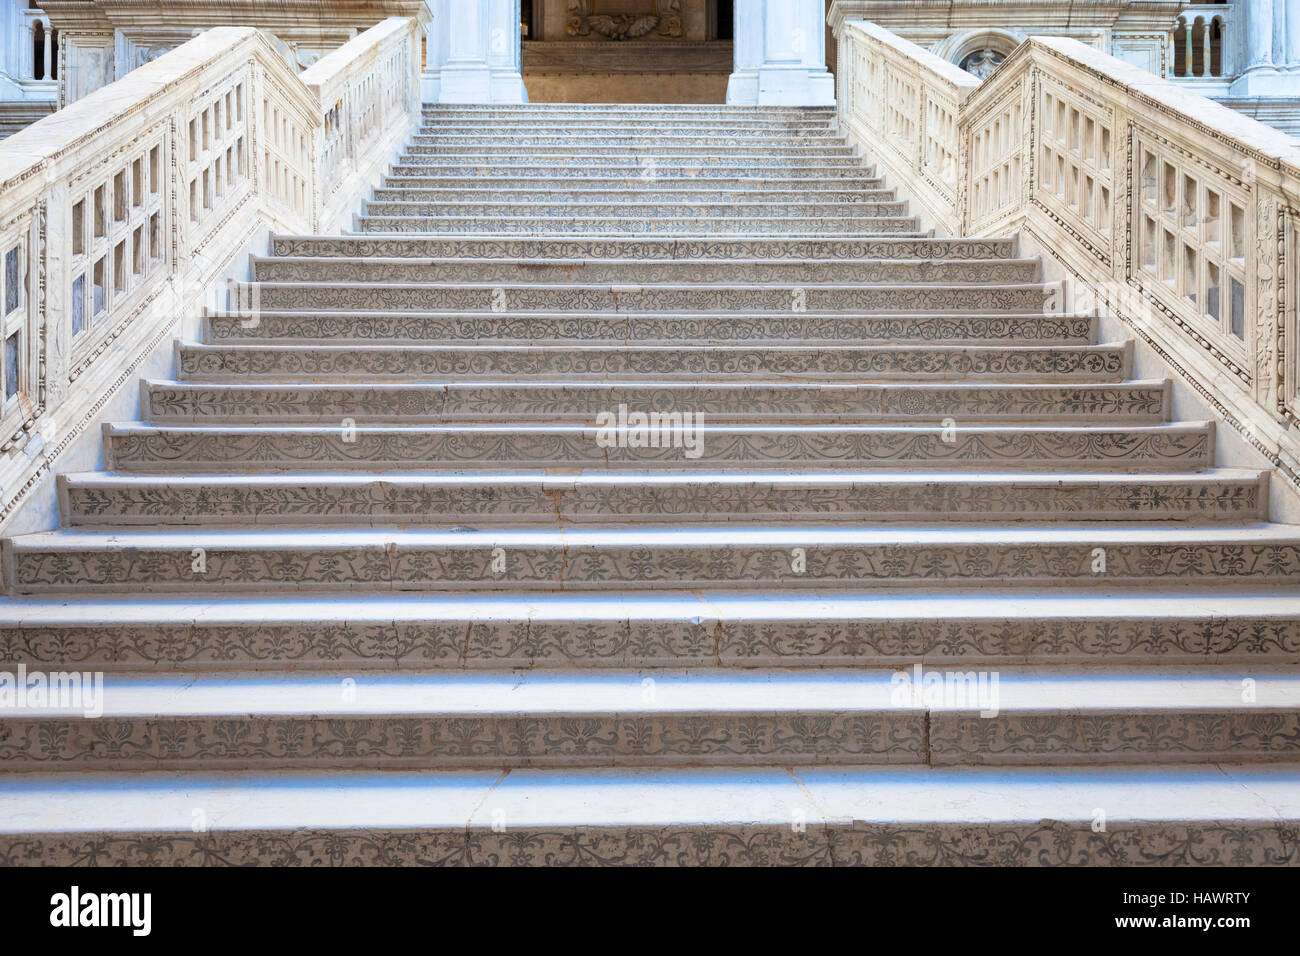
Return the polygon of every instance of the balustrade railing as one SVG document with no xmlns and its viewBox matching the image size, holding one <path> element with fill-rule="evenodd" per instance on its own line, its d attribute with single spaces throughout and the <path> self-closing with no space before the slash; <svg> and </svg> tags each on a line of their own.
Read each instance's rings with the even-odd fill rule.
<svg viewBox="0 0 1300 956">
<path fill-rule="evenodd" d="M 1179 14 L 1171 39 L 1170 71 L 1174 77 L 1216 79 L 1229 77 L 1232 73 L 1231 50 L 1229 43 L 1232 4 L 1197 4 L 1189 6 Z"/>
<path fill-rule="evenodd" d="M 22 74 L 19 79 L 29 81 L 51 81 L 57 78 L 58 34 L 44 11 L 37 9 L 22 10 L 24 19 L 26 43 L 22 61 Z"/>
<path fill-rule="evenodd" d="M 1300 488 L 1300 334 L 1296 301 L 1300 286 L 1300 153 L 1294 140 L 1243 115 L 1070 39 L 1030 37 L 983 83 L 876 25 L 858 19 L 837 23 L 840 124 L 937 229 L 955 237 L 1018 233 L 1026 252 L 1043 256 L 1051 272 L 1066 279 L 1074 307 L 1115 316 L 1187 382 L 1197 395 Z"/>
<path fill-rule="evenodd" d="M 413 129 L 419 115 L 420 27 L 414 20 L 394 18 L 381 22 L 298 76 L 269 37 L 251 28 L 215 28 L 0 143 L 0 384 L 0 522 L 9 518 L 30 489 L 118 391 L 134 381 L 137 367 L 170 338 L 194 331 L 203 305 L 224 305 L 225 280 L 237 276 L 269 232 L 337 232 Z"/>
</svg>

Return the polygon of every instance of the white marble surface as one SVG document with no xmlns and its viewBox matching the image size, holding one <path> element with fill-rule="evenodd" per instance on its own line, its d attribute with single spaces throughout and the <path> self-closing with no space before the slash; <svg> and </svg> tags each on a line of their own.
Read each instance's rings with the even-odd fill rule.
<svg viewBox="0 0 1300 956">
<path fill-rule="evenodd" d="M 684 670 L 374 673 L 345 678 L 341 675 L 225 674 L 105 675 L 103 690 L 103 717 L 246 715 L 360 716 L 463 715 L 545 716 L 555 714 L 796 713 L 897 711 L 895 674 L 914 675 L 907 667 L 865 667 L 856 669 Z M 930 664 L 924 670 L 935 673 L 980 671 L 997 682 L 992 706 L 1001 712 L 1092 713 L 1300 708 L 1300 673 L 1282 666 L 1241 669 L 1218 665 L 1108 668 L 974 668 L 966 664 Z M 955 697 L 925 710 L 979 711 L 985 702 Z M 78 716 L 79 707 L 24 708 L 32 716 Z M 1243 681 L 1252 680 L 1253 700 L 1243 700 Z"/>
<path fill-rule="evenodd" d="M 398 827 L 593 826 L 711 823 L 933 822 L 1058 820 L 1088 826 L 1101 806 L 1110 821 L 1205 819 L 1267 822 L 1300 816 L 1300 771 L 1292 767 L 1238 767 L 1216 765 L 1186 768 L 1142 766 L 1081 768 L 871 768 L 839 771 L 801 768 L 762 770 L 602 770 L 482 772 L 335 772 L 37 775 L 13 775 L 0 779 L 0 833 L 191 830 L 198 812 L 211 830 Z"/>
</svg>

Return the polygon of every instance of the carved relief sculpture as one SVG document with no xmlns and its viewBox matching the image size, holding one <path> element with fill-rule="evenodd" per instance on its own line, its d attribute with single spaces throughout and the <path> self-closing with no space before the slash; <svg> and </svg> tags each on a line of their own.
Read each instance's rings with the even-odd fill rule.
<svg viewBox="0 0 1300 956">
<path fill-rule="evenodd" d="M 625 11 L 603 14 L 598 12 L 599 0 L 569 0 L 567 34 L 572 37 L 588 37 L 594 33 L 612 40 L 640 39 L 655 36 L 666 38 L 681 38 L 684 34 L 681 16 L 681 0 L 652 0 L 652 12 L 635 12 Z"/>
</svg>

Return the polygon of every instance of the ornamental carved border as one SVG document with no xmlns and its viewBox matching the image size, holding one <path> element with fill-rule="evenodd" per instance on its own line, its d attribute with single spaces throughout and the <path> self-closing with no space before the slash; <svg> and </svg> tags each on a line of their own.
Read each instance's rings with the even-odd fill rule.
<svg viewBox="0 0 1300 956">
<path fill-rule="evenodd" d="M 586 38 L 594 34 L 613 41 L 619 41 L 651 38 L 678 39 L 685 35 L 681 17 L 681 0 L 658 0 L 650 12 L 603 14 L 597 13 L 597 0 L 569 0 L 566 32 L 569 37 Z M 665 8 L 662 13 L 659 9 L 661 3 Z"/>
</svg>

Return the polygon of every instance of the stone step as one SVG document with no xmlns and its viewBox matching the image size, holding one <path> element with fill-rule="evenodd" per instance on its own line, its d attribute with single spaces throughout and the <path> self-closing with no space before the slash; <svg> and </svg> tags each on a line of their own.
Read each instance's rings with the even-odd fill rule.
<svg viewBox="0 0 1300 956">
<path fill-rule="evenodd" d="M 1300 756 L 1300 675 L 1295 668 L 1237 670 L 1229 667 L 1170 666 L 1116 670 L 1004 668 L 946 688 L 908 690 L 896 669 L 748 670 L 643 671 L 427 673 L 368 672 L 343 687 L 335 674 L 185 674 L 108 674 L 103 678 L 98 714 L 83 705 L 7 708 L 0 715 L 0 753 L 8 771 L 179 770 L 393 769 L 486 769 L 711 766 L 854 766 L 892 764 L 944 766 L 1056 766 L 1111 763 L 1178 764 L 1213 761 L 1295 763 Z"/>
<path fill-rule="evenodd" d="M 534 473 L 464 475 L 403 472 L 362 475 L 112 475 L 99 473 L 59 476 L 64 525 L 78 527 L 205 525 L 365 524 L 592 523 L 655 521 L 999 521 L 1258 521 L 1267 516 L 1266 473 L 1245 470 L 1221 470 L 1192 475 L 1022 474 L 845 472 L 803 473 L 587 473 L 565 476 Z"/>
<path fill-rule="evenodd" d="M 544 172 L 555 178 L 566 178 L 569 167 L 602 170 L 607 176 L 617 169 L 622 175 L 650 178 L 662 172 L 669 175 L 690 175 L 692 171 L 706 168 L 729 171 L 732 176 L 739 170 L 766 176 L 770 171 L 826 178 L 831 170 L 842 169 L 857 177 L 872 172 L 848 149 L 819 148 L 776 150 L 759 150 L 749 154 L 739 149 L 716 150 L 679 148 L 672 152 L 600 149 L 582 150 L 558 147 L 550 154 L 542 147 L 523 147 L 515 154 L 500 154 L 496 151 L 423 151 L 418 147 L 410 147 L 396 159 L 395 170 L 400 171 L 413 166 L 423 175 L 430 175 L 432 170 L 448 170 L 457 175 L 466 175 L 466 170 L 486 166 L 499 170 L 525 165 L 539 173 Z"/>
<path fill-rule="evenodd" d="M 469 771 L 108 772 L 12 775 L 0 782 L 0 861 L 10 866 L 85 865 L 89 855 L 104 866 L 281 865 L 470 866 L 860 866 L 873 865 L 1060 866 L 1283 865 L 1299 863 L 1300 771 L 1290 765 L 1170 766 L 1134 764 L 1121 767 L 929 767 L 925 766 Z M 1104 807 L 1105 830 L 1095 826 Z"/>
<path fill-rule="evenodd" d="M 783 150 L 805 151 L 822 148 L 851 153 L 855 150 L 842 135 L 830 129 L 802 130 L 796 135 L 785 131 L 750 130 L 740 134 L 728 129 L 714 129 L 707 132 L 666 128 L 646 129 L 608 127 L 597 129 L 550 132 L 520 128 L 499 131 L 484 129 L 420 131 L 410 141 L 408 149 L 425 153 L 499 151 L 502 156 L 522 155 L 521 150 L 539 146 L 544 156 L 556 149 L 572 147 L 576 150 L 609 149 L 618 152 L 704 150 L 756 152 L 765 155 L 781 155 Z"/>
<path fill-rule="evenodd" d="M 847 195 L 850 202 L 872 193 L 880 193 L 886 198 L 895 198 L 895 191 L 887 188 L 879 178 L 867 176 L 797 176 L 771 177 L 736 175 L 699 176 L 658 174 L 650 180 L 640 173 L 566 177 L 541 173 L 536 170 L 521 171 L 519 176 L 493 175 L 492 169 L 476 169 L 460 175 L 450 171 L 384 175 L 378 188 L 382 190 L 416 190 L 471 195 L 483 192 L 500 193 L 508 191 L 590 194 L 616 199 L 619 193 L 629 193 L 691 197 L 712 192 L 733 192 L 738 195 L 773 193 L 798 199 Z"/>
<path fill-rule="evenodd" d="M 1215 584 L 1233 588 L 1296 586 L 1300 581 L 1300 527 L 1268 524 L 1192 525 L 1081 522 L 1069 524 L 991 526 L 984 524 L 885 525 L 865 529 L 827 524 L 731 524 L 568 528 L 408 529 L 332 528 L 326 531 L 296 527 L 101 531 L 70 529 L 26 535 L 4 541 L 4 566 L 9 594 L 175 591 L 527 591 L 726 588 L 995 587 L 1095 588 Z"/>
<path fill-rule="evenodd" d="M 424 104 L 422 114 L 425 118 L 463 117 L 471 121 L 494 125 L 498 122 L 513 119 L 529 122 L 560 122 L 575 119 L 612 117 L 618 120 L 657 117 L 673 121 L 708 120 L 774 120 L 833 121 L 837 115 L 834 107 L 740 106 L 709 104 L 577 104 L 573 103 L 531 104 L 516 105 L 494 104 Z"/>
<path fill-rule="evenodd" d="M 68 595 L 12 598 L 0 604 L 0 637 L 10 662 L 26 662 L 30 669 L 76 668 L 99 671 L 360 670 L 388 669 L 765 668 L 896 666 L 1000 667 L 1012 664 L 1117 665 L 1217 664 L 1294 666 L 1300 656 L 1300 615 L 1293 589 L 1239 591 L 1176 585 L 1166 589 L 1011 590 L 909 589 L 566 593 L 333 593 L 325 603 L 315 594 Z"/>
<path fill-rule="evenodd" d="M 578 345 L 597 343 L 620 345 L 731 343 L 745 346 L 807 344 L 922 344 L 1079 345 L 1096 339 L 1096 318 L 1088 315 L 936 314 L 866 316 L 834 313 L 760 313 L 679 315 L 631 312 L 618 314 L 518 312 L 402 313 L 355 310 L 339 313 L 260 310 L 205 314 L 205 336 L 212 342 L 346 342 L 356 344 L 386 343 L 416 345 L 477 343 Z"/>
<path fill-rule="evenodd" d="M 704 110 L 693 112 L 635 111 L 622 109 L 554 110 L 549 113 L 527 112 L 535 103 L 522 108 L 500 107 L 500 112 L 487 116 L 480 112 L 459 111 L 449 106 L 423 112 L 420 123 L 422 128 L 449 125 L 491 130 L 506 128 L 535 129 L 582 127 L 591 125 L 620 129 L 647 125 L 691 129 L 709 129 L 725 126 L 743 129 L 772 127 L 781 128 L 799 128 L 809 126 L 833 127 L 837 119 L 833 112 L 813 112 L 807 113 L 788 111 L 766 114 L 754 111 L 742 112 L 715 107 L 712 111 Z"/>
<path fill-rule="evenodd" d="M 981 283 L 1020 284 L 1041 282 L 1042 274 L 1040 259 L 941 260 L 925 259 L 890 259 L 829 261 L 796 259 L 708 261 L 691 260 L 423 259 L 395 257 L 252 256 L 251 267 L 255 282 L 271 282 L 446 283 L 532 283 L 685 284 L 749 284 L 788 283 L 903 285 L 939 283 Z"/>
<path fill-rule="evenodd" d="M 461 120 L 426 120 L 419 125 L 412 141 L 422 143 L 469 140 L 487 144 L 527 142 L 583 142 L 594 139 L 621 142 L 633 141 L 652 145 L 662 139 L 709 144 L 720 142 L 795 144 L 806 142 L 830 141 L 843 145 L 846 137 L 832 124 L 824 121 L 767 122 L 703 121 L 679 123 L 650 120 L 636 120 L 612 122 L 601 120 L 575 120 L 564 123 L 540 123 L 506 122 L 491 124 L 468 122 Z"/>
<path fill-rule="evenodd" d="M 802 236 L 821 228 L 823 234 L 851 238 L 869 238 L 892 235 L 922 235 L 917 217 L 845 217 L 834 220 L 786 218 L 751 219 L 742 218 L 572 218 L 561 220 L 548 217 L 386 217 L 362 215 L 355 217 L 355 231 L 363 233 L 426 233 L 438 235 L 535 236 L 575 233 L 597 236 L 714 236 L 783 235 Z"/>
<path fill-rule="evenodd" d="M 609 180 L 610 188 L 579 188 L 557 184 L 550 187 L 484 186 L 476 180 L 459 180 L 457 185 L 442 185 L 443 180 L 387 178 L 387 185 L 372 190 L 372 197 L 376 202 L 473 203 L 531 203 L 576 204 L 600 202 L 620 205 L 669 201 L 679 204 L 796 203 L 866 205 L 897 200 L 895 190 L 880 188 L 847 188 L 829 181 L 824 188 L 783 190 L 756 183 L 724 188 L 713 188 L 679 180 L 666 185 L 653 181 L 630 180 L 620 183 Z"/>
<path fill-rule="evenodd" d="M 795 140 L 781 146 L 709 144 L 701 145 L 694 137 L 666 140 L 650 136 L 643 145 L 607 143 L 561 143 L 549 146 L 524 144 L 506 147 L 495 144 L 466 145 L 408 143 L 397 158 L 403 164 L 433 162 L 448 165 L 475 165 L 487 163 L 531 166 L 559 172 L 569 166 L 632 166 L 651 172 L 660 166 L 667 168 L 721 164 L 725 166 L 757 169 L 849 166 L 860 172 L 866 166 L 854 147 L 841 140 L 814 142 Z"/>
<path fill-rule="evenodd" d="M 570 219 L 634 219 L 643 220 L 670 219 L 674 220 L 751 218 L 755 221 L 824 218 L 831 226 L 840 221 L 868 218 L 906 217 L 908 202 L 820 203 L 779 203 L 747 202 L 718 204 L 670 202 L 594 203 L 503 202 L 479 202 L 367 201 L 364 208 L 366 217 L 403 217 L 466 218 L 499 217 L 503 219 L 526 219 L 545 217 L 557 220 L 557 226 Z"/>
<path fill-rule="evenodd" d="M 1203 470 L 1214 462 L 1212 424 L 1195 422 L 1154 425 L 801 425 L 704 425 L 697 429 L 660 433 L 661 448 L 626 447 L 627 442 L 591 426 L 524 424 L 505 425 L 297 426 L 253 427 L 183 425 L 105 424 L 108 467 L 126 471 L 292 470 L 313 471 L 415 467 L 476 471 L 509 468 L 535 468 L 643 470 L 648 467 L 693 468 L 869 468 L 892 467 L 988 469 L 1062 468 L 1179 471 Z"/>
<path fill-rule="evenodd" d="M 494 344 L 438 346 L 416 345 L 212 345 L 177 343 L 177 375 L 191 381 L 269 380 L 342 381 L 441 376 L 465 380 L 509 377 L 522 381 L 553 376 L 610 380 L 651 376 L 658 380 L 688 379 L 726 374 L 748 377 L 776 376 L 783 379 L 846 380 L 958 380 L 969 379 L 1118 382 L 1128 375 L 1130 344 L 1057 347 L 985 346 L 770 345 L 594 346 L 566 342 L 548 346 L 527 346 Z"/>
<path fill-rule="evenodd" d="M 616 188 L 634 187 L 650 180 L 645 163 L 618 163 L 591 166 L 573 165 L 562 167 L 484 162 L 472 165 L 439 161 L 424 156 L 419 163 L 399 162 L 391 166 L 385 182 L 395 184 L 415 181 L 445 186 L 497 184 L 559 188 L 575 185 Z M 884 181 L 869 167 L 856 165 L 767 167 L 754 169 L 744 165 L 735 166 L 697 163 L 668 165 L 660 161 L 653 170 L 653 184 L 666 187 L 681 185 L 717 185 L 729 188 L 749 184 L 764 184 L 780 188 L 793 189 L 806 185 L 813 189 L 881 187 Z"/>
<path fill-rule="evenodd" d="M 464 382 L 301 383 L 259 382 L 196 383 L 143 380 L 142 406 L 145 419 L 159 423 L 255 424 L 260 423 L 356 423 L 525 422 L 599 424 L 601 416 L 626 408 L 630 413 L 675 415 L 678 429 L 686 422 L 730 423 L 801 422 L 831 425 L 864 422 L 969 423 L 973 422 L 1158 423 L 1168 419 L 1169 380 L 1120 383 L 1050 383 L 946 382 L 877 384 L 735 380 L 675 382 L 652 381 Z"/>
<path fill-rule="evenodd" d="M 354 258 L 452 258 L 486 260 L 506 259 L 542 261 L 565 260 L 693 260 L 705 264 L 719 260 L 814 260 L 828 262 L 857 259 L 890 259 L 973 260 L 1006 259 L 1016 256 L 1015 238 L 966 239 L 902 236 L 862 239 L 827 237 L 814 234 L 800 237 L 648 237 L 644 238 L 564 236 L 502 238 L 406 236 L 398 238 L 354 235 L 346 236 L 271 236 L 270 247 L 272 256 L 324 256 Z"/>
<path fill-rule="evenodd" d="M 419 127 L 421 131 L 451 127 L 474 131 L 523 130 L 554 130 L 562 133 L 568 130 L 593 128 L 615 130 L 648 128 L 698 131 L 704 134 L 717 129 L 734 129 L 740 131 L 774 129 L 778 130 L 835 129 L 836 119 L 833 114 L 774 114 L 770 116 L 720 113 L 684 114 L 609 112 L 594 111 L 586 114 L 571 112 L 566 115 L 535 115 L 513 116 L 508 113 L 494 115 L 490 120 L 481 116 L 432 113 L 422 115 Z"/>
<path fill-rule="evenodd" d="M 881 285 L 866 284 L 768 285 L 755 286 L 702 283 L 635 285 L 630 284 L 384 283 L 314 281 L 233 283 L 230 291 L 236 301 L 271 311 L 289 310 L 422 312 L 427 311 L 479 311 L 490 314 L 521 311 L 694 313 L 737 312 L 823 312 L 882 313 L 979 311 L 989 313 L 1059 313 L 1063 296 L 1060 282 Z"/>
</svg>

